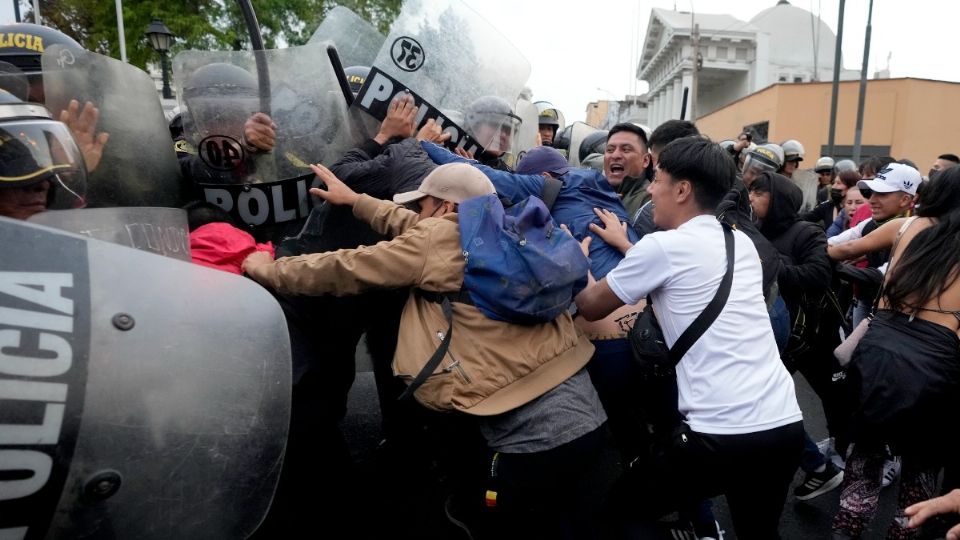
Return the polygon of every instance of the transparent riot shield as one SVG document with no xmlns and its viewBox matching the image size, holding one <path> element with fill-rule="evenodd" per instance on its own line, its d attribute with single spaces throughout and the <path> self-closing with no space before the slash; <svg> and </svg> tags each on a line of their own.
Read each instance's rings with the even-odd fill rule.
<svg viewBox="0 0 960 540">
<path fill-rule="evenodd" d="M 812 170 L 808 169 L 798 169 L 793 172 L 791 180 L 803 191 L 803 200 L 800 211 L 805 212 L 810 210 L 817 205 L 816 194 L 820 187 L 818 175 Z"/>
<path fill-rule="evenodd" d="M 383 120 L 392 97 L 407 90 L 413 94 L 419 109 L 418 126 L 434 117 L 451 136 L 450 144 L 476 153 L 494 145 L 499 152 L 510 152 L 509 144 L 517 127 L 519 118 L 512 109 L 529 76 L 530 64 L 512 44 L 480 15 L 457 0 L 425 0 L 406 2 L 390 33 L 373 63 L 373 67 L 354 104 L 379 120 Z M 464 120 L 459 124 L 451 119 L 460 115 Z"/>
<path fill-rule="evenodd" d="M 351 146 L 348 115 L 337 77 L 326 54 L 327 42 L 315 42 L 301 47 L 263 51 L 270 78 L 269 111 L 262 111 L 254 53 L 247 51 L 185 51 L 174 57 L 173 66 L 183 118 L 185 139 L 195 152 L 192 182 L 202 190 L 205 199 L 224 208 L 238 220 L 252 226 L 279 224 L 305 218 L 313 205 L 306 192 L 314 178 L 308 164 L 320 162 L 329 165 L 341 157 Z M 244 140 L 244 123 L 257 112 L 266 112 L 276 127 L 275 145 L 271 151 L 259 150 Z"/>
<path fill-rule="evenodd" d="M 74 98 L 82 105 L 89 100 L 101 111 L 96 131 L 110 133 L 99 163 L 94 170 L 89 172 L 86 202 L 89 207 L 136 206 L 180 206 L 186 202 L 179 168 L 154 81 L 143 71 L 127 63 L 91 52 L 73 50 L 54 45 L 46 49 L 42 57 L 42 80 L 44 103 L 56 120 Z"/>
<path fill-rule="evenodd" d="M 308 43 L 323 42 L 331 42 L 335 45 L 344 68 L 352 66 L 371 66 L 384 42 L 385 38 L 375 27 L 348 8 L 341 6 L 334 6 L 326 15 L 310 39 Z"/>
<path fill-rule="evenodd" d="M 4 344 L 0 379 L 0 525 L 1 538 L 246 538 L 258 527 L 268 508 L 278 480 L 290 413 L 291 365 L 287 327 L 279 305 L 263 288 L 245 278 L 129 248 L 27 223 L 0 218 L 0 243 L 7 253 L 0 261 L 0 333 Z"/>
<path fill-rule="evenodd" d="M 516 103 L 515 109 L 516 113 L 521 119 L 521 123 L 518 130 L 514 148 L 511 153 L 516 156 L 516 163 L 520 160 L 527 151 L 537 146 L 537 140 L 539 131 L 538 118 L 538 112 L 536 106 L 527 100 L 523 99 L 519 99 Z"/>
<path fill-rule="evenodd" d="M 53 210 L 39 213 L 29 218 L 30 222 L 166 256 L 190 262 L 191 258 L 188 231 L 187 215 L 185 210 L 177 208 L 135 207 L 119 207 L 117 208 L 90 208 L 74 210 Z"/>
<path fill-rule="evenodd" d="M 579 166 L 580 162 L 579 157 L 580 146 L 584 138 L 592 133 L 599 130 L 583 122 L 578 121 L 571 124 L 569 153 L 568 160 L 571 166 Z"/>
</svg>

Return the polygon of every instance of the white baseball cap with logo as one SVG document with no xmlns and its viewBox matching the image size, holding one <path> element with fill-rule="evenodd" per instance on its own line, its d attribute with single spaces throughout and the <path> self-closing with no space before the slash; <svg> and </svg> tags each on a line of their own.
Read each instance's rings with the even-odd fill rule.
<svg viewBox="0 0 960 540">
<path fill-rule="evenodd" d="M 877 193 L 890 193 L 900 191 L 906 192 L 912 196 L 916 195 L 917 189 L 922 181 L 922 177 L 917 170 L 907 165 L 896 163 L 891 163 L 884 168 L 878 171 L 874 179 L 870 180 L 862 180 L 858 182 L 858 186 L 861 190 L 865 188 Z"/>
</svg>

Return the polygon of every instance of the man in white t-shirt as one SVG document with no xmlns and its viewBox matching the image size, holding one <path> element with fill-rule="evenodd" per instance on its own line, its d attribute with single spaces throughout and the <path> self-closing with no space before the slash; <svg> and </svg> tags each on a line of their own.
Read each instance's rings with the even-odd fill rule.
<svg viewBox="0 0 960 540">
<path fill-rule="evenodd" d="M 738 539 L 776 539 L 779 517 L 802 450 L 803 426 L 793 382 L 780 359 L 763 296 L 761 263 L 752 241 L 741 232 L 735 232 L 734 272 L 729 299 L 714 322 L 677 364 L 678 409 L 685 422 L 664 454 L 648 460 L 639 458 L 625 474 L 613 496 L 614 506 L 634 519 L 653 519 L 702 499 L 726 494 Z M 662 151 L 655 179 L 648 188 L 655 206 L 654 222 L 663 231 L 649 234 L 628 250 L 624 259 L 602 280 L 585 289 L 576 299 L 579 312 L 589 320 L 600 318 L 620 306 L 650 296 L 668 346 L 672 345 L 715 296 L 727 267 L 722 227 L 714 215 L 715 208 L 734 183 L 735 168 L 720 146 L 701 138 L 680 138 Z M 626 248 L 625 240 L 612 239 L 607 242 Z M 604 234 L 614 237 L 621 234 L 610 226 Z"/>
</svg>

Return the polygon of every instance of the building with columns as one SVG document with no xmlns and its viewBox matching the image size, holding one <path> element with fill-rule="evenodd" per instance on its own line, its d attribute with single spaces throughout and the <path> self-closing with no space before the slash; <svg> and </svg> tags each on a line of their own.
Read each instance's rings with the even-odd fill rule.
<svg viewBox="0 0 960 540">
<path fill-rule="evenodd" d="M 760 12 L 747 23 L 729 15 L 692 13 L 654 8 L 651 13 L 637 71 L 637 78 L 648 82 L 647 100 L 649 124 L 652 129 L 666 120 L 681 118 L 686 90 L 687 104 L 683 118 L 691 119 L 690 97 L 695 65 L 699 63 L 696 115 L 700 117 L 775 83 L 794 83 L 832 80 L 836 36 L 830 28 L 814 14 L 789 4 L 788 0 L 779 0 L 776 5 Z M 699 25 L 700 61 L 694 61 L 693 25 Z M 858 78 L 856 70 L 841 70 L 841 78 L 845 80 Z"/>
</svg>

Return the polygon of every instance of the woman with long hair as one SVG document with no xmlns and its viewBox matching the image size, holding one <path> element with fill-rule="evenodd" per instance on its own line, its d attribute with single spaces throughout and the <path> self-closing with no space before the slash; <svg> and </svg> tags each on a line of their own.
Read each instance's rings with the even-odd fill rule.
<svg viewBox="0 0 960 540">
<path fill-rule="evenodd" d="M 855 392 L 853 427 L 854 447 L 848 460 L 839 513 L 834 517 L 833 528 L 837 538 L 859 538 L 876 510 L 881 484 L 881 469 L 888 447 L 903 457 L 898 512 L 886 538 L 915 538 L 919 531 L 909 528 L 903 509 L 933 496 L 938 473 L 948 456 L 948 444 L 936 435 L 950 422 L 960 400 L 960 262 L 960 168 L 945 171 L 926 186 L 923 202 L 915 216 L 891 221 L 859 240 L 828 248 L 832 259 L 849 259 L 867 252 L 892 247 L 891 258 L 875 316 L 855 350 L 847 372 Z"/>
</svg>

